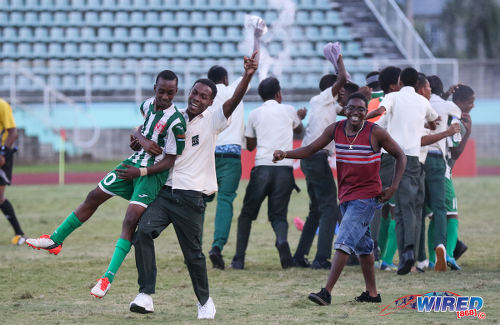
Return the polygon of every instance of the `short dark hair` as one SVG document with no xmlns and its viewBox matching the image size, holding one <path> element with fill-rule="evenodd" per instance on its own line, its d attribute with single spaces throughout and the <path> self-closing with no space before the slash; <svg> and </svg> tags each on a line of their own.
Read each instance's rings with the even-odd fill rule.
<svg viewBox="0 0 500 325">
<path fill-rule="evenodd" d="M 155 84 L 157 84 L 159 79 L 170 80 L 175 80 L 177 85 L 178 81 L 178 78 L 176 74 L 173 71 L 169 70 L 162 70 L 157 76 L 155 82 Z"/>
<path fill-rule="evenodd" d="M 458 85 L 453 94 L 453 99 L 452 97 L 453 102 L 462 102 L 467 100 L 473 96 L 474 92 L 472 88 L 466 85 L 462 84 Z"/>
<path fill-rule="evenodd" d="M 377 71 L 370 71 L 366 76 L 367 86 L 371 88 L 376 88 L 380 87 L 379 80 L 378 82 L 378 77 L 380 73 Z M 377 76 L 377 80 L 373 81 L 372 80 L 369 84 L 368 82 L 368 79 L 375 79 L 369 77 L 375 77 L 373 76 Z"/>
<path fill-rule="evenodd" d="M 270 100 L 275 98 L 276 94 L 281 90 L 279 80 L 274 77 L 269 77 L 261 81 L 258 87 L 258 93 L 264 102 L 265 101 Z"/>
<path fill-rule="evenodd" d="M 359 86 L 356 84 L 351 82 L 347 82 L 344 86 L 344 89 L 350 93 L 351 94 L 355 93 L 359 90 Z"/>
<path fill-rule="evenodd" d="M 366 107 L 368 104 L 368 102 L 366 98 L 363 94 L 359 92 L 356 92 L 352 94 L 348 97 L 347 103 L 349 103 L 350 100 L 355 99 L 362 99 L 364 102 Z"/>
<path fill-rule="evenodd" d="M 384 92 L 386 94 L 390 92 L 390 85 L 394 84 L 398 84 L 398 79 L 401 72 L 401 69 L 397 67 L 393 66 L 389 66 L 385 68 L 379 73 L 379 83 L 381 88 Z"/>
<path fill-rule="evenodd" d="M 426 75 L 420 72 L 418 73 L 416 89 L 417 91 L 425 86 L 425 85 L 427 81 Z"/>
<path fill-rule="evenodd" d="M 212 99 L 214 99 L 216 97 L 217 93 L 217 88 L 214 82 L 209 79 L 203 78 L 196 80 L 193 85 L 192 88 L 198 83 L 201 83 L 206 85 L 211 88 L 212 94 Z"/>
<path fill-rule="evenodd" d="M 207 75 L 208 79 L 212 80 L 215 84 L 223 83 L 225 78 L 227 78 L 228 74 L 227 70 L 223 67 L 218 65 L 213 65 L 209 70 Z"/>
<path fill-rule="evenodd" d="M 400 79 L 404 86 L 408 86 L 415 87 L 417 86 L 418 78 L 418 74 L 417 70 L 411 67 L 409 67 L 402 70 L 400 75 L 399 78 Z"/>
<path fill-rule="evenodd" d="M 443 96 L 444 92 L 444 87 L 442 82 L 440 78 L 436 75 L 430 75 L 432 76 L 428 76 L 427 79 L 429 82 L 431 89 L 431 93 L 439 96 Z"/>
<path fill-rule="evenodd" d="M 320 90 L 322 91 L 328 88 L 333 86 L 337 79 L 337 75 L 333 74 L 326 74 L 320 79 L 319 86 Z"/>
</svg>

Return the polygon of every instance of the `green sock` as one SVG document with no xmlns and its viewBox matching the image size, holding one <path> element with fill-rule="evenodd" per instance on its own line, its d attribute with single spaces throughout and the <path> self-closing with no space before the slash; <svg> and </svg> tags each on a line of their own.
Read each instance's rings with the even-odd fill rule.
<svg viewBox="0 0 500 325">
<path fill-rule="evenodd" d="M 396 224 L 395 220 L 391 218 L 390 221 L 388 229 L 388 235 L 386 248 L 385 253 L 382 258 L 382 260 L 386 263 L 390 265 L 393 264 L 393 258 L 397 250 L 397 242 L 395 228 Z"/>
<path fill-rule="evenodd" d="M 447 221 L 447 255 L 451 257 L 453 257 L 454 252 L 456 245 L 458 237 L 458 219 L 456 218 L 448 218 Z"/>
<path fill-rule="evenodd" d="M 109 265 L 104 277 L 107 277 L 111 283 L 112 283 L 117 272 L 125 258 L 129 252 L 131 248 L 131 242 L 123 238 L 119 238 L 116 244 L 115 250 L 112 257 Z"/>
<path fill-rule="evenodd" d="M 75 230 L 83 224 L 79 221 L 76 215 L 75 215 L 73 211 L 64 221 L 54 232 L 50 237 L 56 244 L 62 244 L 63 242 L 66 238 L 68 236 Z"/>
<path fill-rule="evenodd" d="M 390 223 L 391 218 L 387 218 L 381 217 L 380 226 L 378 237 L 378 244 L 380 248 L 381 252 L 380 251 L 380 256 L 383 256 L 385 252 L 387 244 L 388 234 L 388 230 Z"/>
<path fill-rule="evenodd" d="M 434 219 L 431 219 L 431 220 L 428 227 L 428 236 L 427 240 L 428 244 L 429 262 L 435 263 L 436 259 L 434 247 Z"/>
</svg>

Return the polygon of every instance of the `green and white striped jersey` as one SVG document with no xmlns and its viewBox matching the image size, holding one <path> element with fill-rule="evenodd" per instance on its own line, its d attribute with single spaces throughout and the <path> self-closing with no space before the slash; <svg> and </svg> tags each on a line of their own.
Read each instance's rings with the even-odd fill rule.
<svg viewBox="0 0 500 325">
<path fill-rule="evenodd" d="M 143 149 L 133 154 L 129 159 L 142 167 L 150 166 L 163 159 L 166 154 L 181 155 L 185 145 L 186 122 L 184 117 L 173 104 L 168 108 L 164 110 L 154 111 L 154 96 L 142 103 L 140 109 L 144 116 L 144 123 L 140 133 L 145 137 L 157 143 L 163 150 L 162 154 L 156 156 L 152 156 Z"/>
</svg>

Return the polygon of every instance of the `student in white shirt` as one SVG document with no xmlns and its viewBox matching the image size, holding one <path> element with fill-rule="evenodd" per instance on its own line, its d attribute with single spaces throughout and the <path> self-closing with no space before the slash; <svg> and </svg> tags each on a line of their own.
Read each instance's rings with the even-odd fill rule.
<svg viewBox="0 0 500 325">
<path fill-rule="evenodd" d="M 407 165 L 399 187 L 394 196 L 396 204 L 395 209 L 396 231 L 400 264 L 397 273 L 401 275 L 409 273 L 415 261 L 416 231 L 417 216 L 416 205 L 418 186 L 418 181 L 421 170 L 419 158 L 421 143 L 421 138 L 424 132 L 424 126 L 427 121 L 431 129 L 435 129 L 435 121 L 438 117 L 437 113 L 433 110 L 428 100 L 414 91 L 418 80 L 418 72 L 412 68 L 406 68 L 400 73 L 399 82 L 401 87 L 400 91 L 387 94 L 381 103 L 379 108 L 371 112 L 386 112 L 387 131 L 401 147 L 407 156 Z M 367 119 L 377 115 L 373 114 Z"/>
<path fill-rule="evenodd" d="M 301 267 L 311 267 L 315 269 L 331 269 L 330 261 L 332 249 L 332 244 L 336 225 L 341 219 L 340 210 L 337 203 L 337 187 L 327 158 L 335 151 L 333 140 L 330 144 L 310 157 L 300 160 L 301 168 L 305 176 L 309 198 L 309 212 L 303 227 L 300 239 L 294 255 L 294 265 Z M 337 114 L 343 112 L 343 107 L 338 104 L 338 92 L 343 88 L 346 81 L 346 72 L 341 55 L 338 58 L 339 75 L 324 75 L 319 84 L 321 93 L 310 99 L 309 121 L 301 146 L 307 146 L 319 137 L 329 125 L 336 122 Z M 304 256 L 309 254 L 318 226 L 319 228 L 316 255 L 311 265 Z"/>
<path fill-rule="evenodd" d="M 214 319 L 216 310 L 209 292 L 205 257 L 202 251 L 201 237 L 205 204 L 202 195 L 211 195 L 217 191 L 217 184 L 214 152 L 217 136 L 228 124 L 228 119 L 241 101 L 257 68 L 256 51 L 251 58 L 245 57 L 243 78 L 235 89 L 233 96 L 220 106 L 209 109 L 217 93 L 216 85 L 210 79 L 200 79 L 195 82 L 190 92 L 187 108 L 184 112 L 187 123 L 187 130 L 185 134 L 185 148 L 182 154 L 177 160 L 169 175 L 168 180 L 156 199 L 143 214 L 134 238 L 136 261 L 138 272 L 139 293 L 130 306 L 130 311 L 142 313 L 154 312 L 151 294 L 155 293 L 156 271 L 154 241 L 167 226 L 172 223 L 179 241 L 198 301 L 198 319 Z"/>
<path fill-rule="evenodd" d="M 284 160 L 273 164 L 273 152 L 276 147 L 292 150 L 293 144 L 293 132 L 300 133 L 303 129 L 301 119 L 305 117 L 305 109 L 297 111 L 292 106 L 283 104 L 279 82 L 275 77 L 269 77 L 261 82 L 258 88 L 258 92 L 264 102 L 263 105 L 252 111 L 249 116 L 245 133 L 247 141 L 247 149 L 253 151 L 256 147 L 255 166 L 251 172 L 250 179 L 247 187 L 241 212 L 238 221 L 236 252 L 231 264 L 232 269 L 243 269 L 246 250 L 250 233 L 252 221 L 256 219 L 263 200 L 268 196 L 268 217 L 276 236 L 276 246 L 278 250 L 282 267 L 287 268 L 293 266 L 293 262 L 287 238 L 288 232 L 287 211 L 291 193 L 295 184 L 293 174 L 293 160 Z"/>
</svg>

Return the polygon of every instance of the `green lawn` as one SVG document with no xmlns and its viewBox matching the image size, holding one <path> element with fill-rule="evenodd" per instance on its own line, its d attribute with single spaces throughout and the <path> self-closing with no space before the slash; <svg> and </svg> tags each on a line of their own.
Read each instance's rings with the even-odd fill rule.
<svg viewBox="0 0 500 325">
<path fill-rule="evenodd" d="M 358 304 L 351 301 L 365 289 L 359 267 L 346 267 L 333 293 L 333 305 L 321 308 L 307 300 L 307 294 L 324 286 L 328 271 L 296 269 L 282 270 L 274 244 L 274 235 L 266 217 L 267 206 L 262 208 L 258 219 L 254 222 L 246 260 L 246 269 L 241 271 L 208 269 L 211 293 L 217 308 L 216 321 L 197 321 L 196 299 L 173 229 L 169 227 L 156 241 L 158 272 L 157 293 L 153 296 L 156 312 L 145 316 L 129 312 L 128 305 L 138 291 L 133 249 L 124 263 L 107 296 L 101 300 L 93 298 L 88 292 L 105 270 L 119 234 L 126 204 L 123 199 L 111 199 L 82 227 L 66 240 L 63 251 L 56 257 L 44 251 L 36 251 L 26 246 L 16 247 L 10 245 L 11 229 L 6 220 L 1 221 L 0 252 L 0 312 L 2 324 L 189 324 L 369 324 L 376 323 L 399 324 L 443 324 L 478 321 L 474 319 L 457 320 L 454 313 L 420 313 L 410 310 L 402 310 L 388 316 L 378 316 L 381 305 Z M 478 295 L 483 297 L 486 316 L 480 323 L 498 323 L 500 319 L 500 224 L 498 220 L 499 177 L 455 180 L 459 200 L 460 222 L 460 238 L 469 245 L 469 250 L 459 261 L 464 271 L 457 272 L 413 274 L 402 276 L 383 271 L 377 271 L 377 283 L 384 303 L 388 304 L 397 298 L 405 295 L 448 290 L 464 295 Z M 64 217 L 72 211 L 95 185 L 52 186 L 16 186 L 7 189 L 7 195 L 14 205 L 27 234 L 33 236 L 52 232 Z M 293 193 L 289 210 L 289 242 L 294 251 L 300 235 L 291 222 L 294 216 L 306 216 L 308 200 L 304 182 L 299 180 L 302 193 Z M 205 252 L 209 249 L 213 229 L 214 203 L 207 208 L 204 242 Z M 236 217 L 229 241 L 223 252 L 227 265 L 235 251 Z M 246 182 L 242 182 L 235 205 L 235 215 L 239 214 Z M 315 255 L 314 245 L 309 258 Z"/>
</svg>

